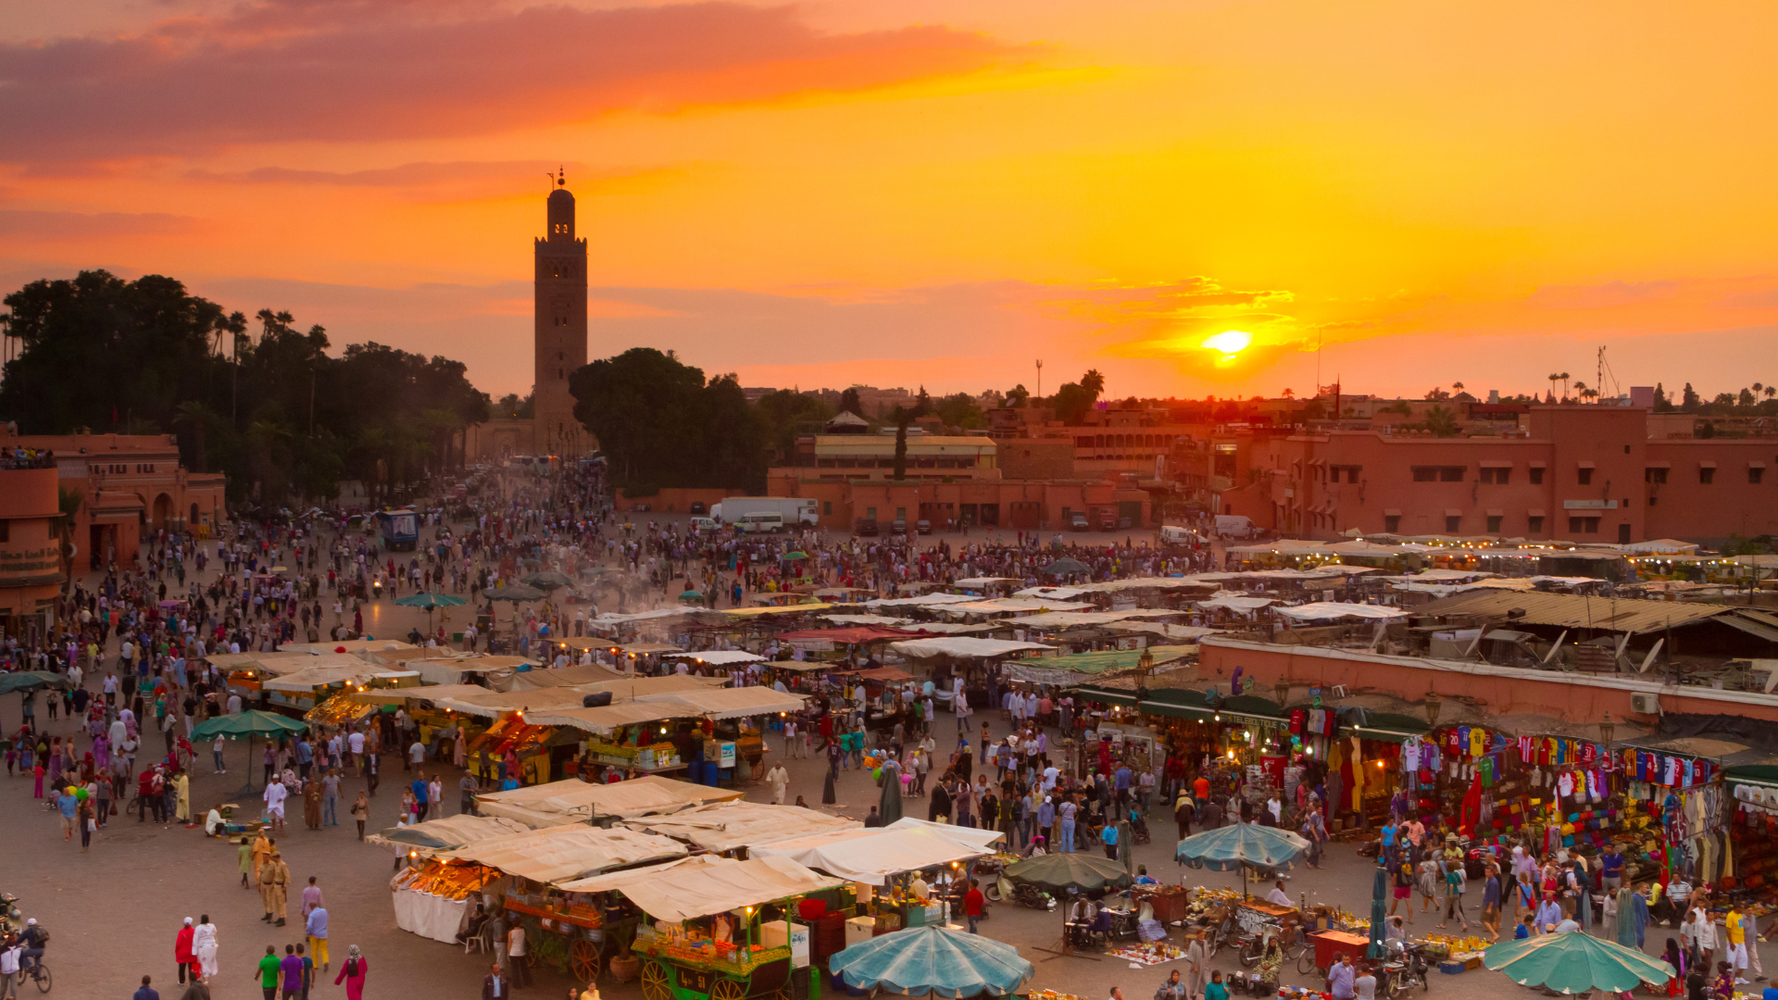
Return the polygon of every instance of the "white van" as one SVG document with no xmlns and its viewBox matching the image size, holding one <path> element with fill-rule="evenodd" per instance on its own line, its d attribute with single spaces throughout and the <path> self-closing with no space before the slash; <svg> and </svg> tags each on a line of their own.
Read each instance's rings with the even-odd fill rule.
<svg viewBox="0 0 1778 1000">
<path fill-rule="evenodd" d="M 1203 544 L 1205 540 L 1189 528 L 1177 526 L 1163 526 L 1160 530 L 1160 538 L 1162 543 L 1166 545 L 1195 546 Z"/>
<path fill-rule="evenodd" d="M 736 523 L 737 532 L 745 534 L 778 533 L 784 529 L 784 521 L 781 513 L 760 511 L 743 514 Z"/>
<path fill-rule="evenodd" d="M 1224 515 L 1220 514 L 1215 516 L 1215 529 L 1218 534 L 1227 538 L 1247 538 L 1254 537 L 1258 532 L 1257 528 L 1249 517 L 1242 515 Z"/>
</svg>

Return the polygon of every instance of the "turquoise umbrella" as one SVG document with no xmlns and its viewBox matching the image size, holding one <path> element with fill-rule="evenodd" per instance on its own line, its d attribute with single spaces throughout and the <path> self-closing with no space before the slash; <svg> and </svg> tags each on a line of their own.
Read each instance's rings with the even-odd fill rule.
<svg viewBox="0 0 1778 1000">
<path fill-rule="evenodd" d="M 1007 996 L 1020 990 L 1035 974 L 1035 967 L 1012 946 L 978 935 L 936 926 L 905 929 L 874 937 L 831 956 L 828 967 L 852 988 L 904 994 L 930 994 L 940 997 Z"/>
<path fill-rule="evenodd" d="M 69 680 L 66 675 L 45 671 L 19 671 L 21 672 L 0 673 L 0 694 L 38 690 L 47 687 L 69 687 Z"/>
<path fill-rule="evenodd" d="M 465 599 L 450 595 L 428 592 L 421 592 L 397 599 L 393 603 L 398 606 L 423 608 L 429 611 L 441 607 L 459 606 L 466 603 Z"/>
<path fill-rule="evenodd" d="M 1665 984 L 1676 974 L 1672 966 L 1639 951 L 1580 932 L 1542 934 L 1531 938 L 1505 941 L 1491 946 L 1483 952 L 1484 965 L 1522 985 L 1547 988 L 1564 994 L 1579 994 L 1594 990 L 1629 992 L 1642 983 Z"/>
<path fill-rule="evenodd" d="M 1373 881 L 1373 894 L 1370 925 L 1370 943 L 1367 950 L 1367 957 L 1374 959 L 1383 957 L 1386 948 L 1385 941 L 1387 917 L 1385 900 L 1388 890 L 1389 879 L 1387 870 L 1380 858 Z"/>
<path fill-rule="evenodd" d="M 1007 866 L 1002 873 L 1011 881 L 1028 883 L 1051 892 L 1065 892 L 1072 888 L 1081 892 L 1091 892 L 1109 888 L 1126 888 L 1133 882 L 1132 877 L 1117 860 L 1084 853 L 1057 853 L 1027 858 Z"/>
<path fill-rule="evenodd" d="M 1238 823 L 1190 836 L 1178 842 L 1175 858 L 1192 867 L 1223 871 L 1239 868 L 1242 872 L 1243 894 L 1246 895 L 1246 873 L 1248 867 L 1287 871 L 1311 846 L 1306 839 L 1283 829 L 1248 823 Z"/>
</svg>

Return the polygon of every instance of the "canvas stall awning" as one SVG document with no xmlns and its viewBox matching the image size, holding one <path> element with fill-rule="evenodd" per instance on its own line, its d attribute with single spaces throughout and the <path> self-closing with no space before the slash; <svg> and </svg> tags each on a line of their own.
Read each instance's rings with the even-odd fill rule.
<svg viewBox="0 0 1778 1000">
<path fill-rule="evenodd" d="M 484 840 L 527 832 L 533 827 L 517 820 L 503 817 L 456 815 L 409 825 L 396 826 L 366 837 L 366 842 L 384 846 L 399 844 L 413 848 L 420 856 L 428 856 L 436 851 L 455 850 Z M 555 825 L 573 821 L 563 816 Z"/>
<path fill-rule="evenodd" d="M 700 856 L 634 871 L 627 871 L 568 882 L 559 886 L 566 891 L 583 892 L 618 891 L 649 916 L 665 921 L 676 922 L 795 897 L 843 885 L 842 880 L 821 875 L 787 858 L 761 858 L 742 861 L 718 857 Z"/>
<path fill-rule="evenodd" d="M 621 828 L 606 829 L 579 824 L 557 826 L 480 841 L 456 850 L 439 852 L 438 859 L 474 862 L 509 874 L 544 883 L 580 879 L 618 867 L 685 855 L 685 847 L 672 839 Z"/>
<path fill-rule="evenodd" d="M 1153 646 L 1146 649 L 1102 651 L 1012 662 L 1008 666 L 1007 675 L 1015 681 L 1065 687 L 1072 687 L 1102 677 L 1137 669 L 1144 654 L 1151 655 L 1155 667 L 1174 662 L 1197 652 L 1196 646 Z"/>
<path fill-rule="evenodd" d="M 1167 609 L 1131 609 L 1116 611 L 1093 611 L 1087 612 L 1053 611 L 1012 619 L 1008 624 L 1020 628 L 1069 628 L 1105 625 L 1131 619 L 1159 618 L 1183 614 L 1183 612 Z"/>
<path fill-rule="evenodd" d="M 687 659 L 700 664 L 715 666 L 726 666 L 759 662 L 763 662 L 764 658 L 756 654 L 742 650 L 707 650 L 694 652 L 680 651 L 662 654 L 662 659 Z"/>
<path fill-rule="evenodd" d="M 710 803 L 740 799 L 744 793 L 651 775 L 614 783 L 591 783 L 571 779 L 477 795 L 478 811 L 484 815 L 511 818 L 537 828 L 568 821 L 586 822 L 592 815 L 631 818 L 656 813 L 666 813 Z"/>
<path fill-rule="evenodd" d="M 807 696 L 779 692 L 765 687 L 688 690 L 671 694 L 647 695 L 601 707 L 587 708 L 578 707 L 580 696 L 575 694 L 576 705 L 548 708 L 535 711 L 528 720 L 539 725 L 571 726 L 596 733 L 605 733 L 621 726 L 680 718 L 730 719 L 802 710 Z"/>
<path fill-rule="evenodd" d="M 946 637 L 902 641 L 891 644 L 888 648 L 901 655 L 916 658 L 927 658 L 943 656 L 962 658 L 988 658 L 1030 651 L 1047 651 L 1054 648 L 1043 644 L 967 637 Z"/>
<path fill-rule="evenodd" d="M 1335 602 L 1314 602 L 1296 606 L 1281 606 L 1276 609 L 1278 614 L 1299 621 L 1331 621 L 1343 618 L 1359 618 L 1375 620 L 1386 620 L 1406 618 L 1409 613 L 1399 609 L 1370 604 Z"/>
<path fill-rule="evenodd" d="M 1207 600 L 1196 602 L 1197 607 L 1204 610 L 1212 610 L 1221 609 L 1244 613 L 1248 613 L 1275 603 L 1274 598 L 1235 596 L 1218 596 Z"/>
<path fill-rule="evenodd" d="M 673 837 L 703 849 L 719 853 L 745 846 L 750 848 L 819 832 L 862 827 L 861 822 L 796 806 L 785 806 L 743 801 L 732 801 L 685 809 L 677 812 L 625 820 L 630 828 Z"/>
<path fill-rule="evenodd" d="M 947 831 L 965 828 L 935 825 L 929 826 L 831 831 L 750 848 L 750 858 L 786 857 L 812 869 L 857 882 L 883 886 L 892 875 L 973 859 L 993 852 L 994 848 L 950 836 Z"/>
<path fill-rule="evenodd" d="M 585 666 L 573 665 L 559 670 L 544 668 L 534 662 L 529 670 L 514 673 L 510 690 L 523 691 L 576 686 L 620 679 L 622 675 L 605 666 L 594 664 Z"/>
<path fill-rule="evenodd" d="M 284 674 L 274 679 L 265 681 L 262 687 L 267 690 L 298 692 L 328 685 L 344 683 L 359 684 L 366 683 L 384 667 L 359 660 L 356 666 L 319 666 Z"/>
<path fill-rule="evenodd" d="M 433 685 L 461 684 L 466 676 L 486 676 L 493 682 L 509 682 L 518 664 L 530 662 L 517 657 L 491 656 L 487 657 L 411 658 L 403 663 L 405 669 L 418 672 L 423 683 Z"/>
<path fill-rule="evenodd" d="M 508 712 L 521 712 L 530 713 L 562 707 L 578 707 L 582 702 L 583 696 L 578 690 L 570 688 L 544 688 L 536 690 L 496 692 L 483 689 L 482 693 L 441 699 L 432 699 L 438 707 L 486 718 L 496 718 Z M 527 719 L 535 724 L 546 725 L 550 723 Z"/>
<path fill-rule="evenodd" d="M 946 615 L 972 615 L 1013 616 L 1051 611 L 1080 611 L 1094 609 L 1094 605 L 1089 602 L 1074 602 L 1035 598 L 1015 597 L 989 600 L 974 600 L 970 602 L 945 605 L 937 610 Z"/>
</svg>

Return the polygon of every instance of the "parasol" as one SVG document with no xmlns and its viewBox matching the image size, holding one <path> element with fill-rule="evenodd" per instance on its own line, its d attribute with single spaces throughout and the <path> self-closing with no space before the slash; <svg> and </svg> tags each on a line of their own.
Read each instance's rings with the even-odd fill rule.
<svg viewBox="0 0 1778 1000">
<path fill-rule="evenodd" d="M 298 733 L 307 729 L 306 723 L 277 714 L 258 710 L 246 710 L 241 712 L 211 718 L 197 724 L 192 733 L 193 742 L 219 736 L 235 740 L 244 736 L 248 739 L 247 768 L 248 782 L 239 794 L 248 794 L 254 791 L 251 781 L 252 767 L 252 743 L 254 735 L 264 735 L 270 738 Z"/>
<path fill-rule="evenodd" d="M 984 936 L 937 926 L 905 929 L 867 939 L 832 956 L 828 968 L 851 988 L 902 994 L 929 994 L 946 998 L 1011 995 L 1030 981 L 1036 968 L 1012 946 Z"/>
<path fill-rule="evenodd" d="M 1370 923 L 1370 942 L 1367 952 L 1367 957 L 1374 959 L 1382 958 L 1385 953 L 1385 944 L 1387 917 L 1385 900 L 1388 892 L 1389 878 L 1387 870 L 1380 857 L 1373 881 L 1373 893 Z"/>
<path fill-rule="evenodd" d="M 1308 840 L 1286 830 L 1249 823 L 1238 823 L 1190 836 L 1178 842 L 1175 858 L 1193 867 L 1222 871 L 1238 868 L 1242 871 L 1243 895 L 1246 896 L 1246 869 L 1252 867 L 1273 870 L 1288 870 L 1310 847 Z"/>
<path fill-rule="evenodd" d="M 1090 572 L 1090 568 L 1084 564 L 1070 557 L 1061 557 L 1042 569 L 1042 574 L 1057 576 L 1079 574 Z"/>
<path fill-rule="evenodd" d="M 423 592 L 396 599 L 393 603 L 398 606 L 424 608 L 428 616 L 428 631 L 431 632 L 432 613 L 435 608 L 462 605 L 466 603 L 464 599 L 449 595 L 429 592 Z"/>
<path fill-rule="evenodd" d="M 1665 984 L 1676 974 L 1669 963 L 1650 957 L 1639 951 L 1580 932 L 1543 934 L 1525 939 L 1504 941 L 1488 947 L 1483 953 L 1484 967 L 1502 973 L 1522 985 L 1545 988 L 1566 994 L 1579 994 L 1598 989 L 1615 993 L 1631 991 L 1641 983 Z"/>
<path fill-rule="evenodd" d="M 542 600 L 545 596 L 542 592 L 527 586 L 517 585 L 491 588 L 482 591 L 483 597 L 490 601 L 511 601 L 515 603 L 529 602 Z"/>
<path fill-rule="evenodd" d="M 1039 856 L 1019 861 L 1005 868 L 1003 874 L 1011 881 L 1024 882 L 1049 891 L 1060 893 L 1072 888 L 1082 892 L 1092 892 L 1107 888 L 1124 888 L 1131 884 L 1132 878 L 1116 860 L 1082 853 L 1059 853 Z"/>
<path fill-rule="evenodd" d="M 526 575 L 520 579 L 522 584 L 546 591 L 554 590 L 570 585 L 573 581 L 566 575 L 554 570 L 543 570 Z"/>
<path fill-rule="evenodd" d="M 62 674 L 45 671 L 21 671 L 0 674 L 0 694 L 34 691 L 49 687 L 69 687 L 69 678 Z"/>
</svg>

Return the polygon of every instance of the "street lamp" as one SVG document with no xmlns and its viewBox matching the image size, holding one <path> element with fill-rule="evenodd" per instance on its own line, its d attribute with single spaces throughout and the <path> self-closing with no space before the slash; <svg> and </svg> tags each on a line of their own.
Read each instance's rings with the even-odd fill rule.
<svg viewBox="0 0 1778 1000">
<path fill-rule="evenodd" d="M 1609 713 L 1606 713 L 1600 725 L 1601 734 L 1607 756 L 1611 755 L 1615 725 L 1611 720 Z"/>
<path fill-rule="evenodd" d="M 1441 700 L 1436 693 L 1429 693 L 1425 701 L 1425 705 L 1429 728 L 1436 728 L 1442 704 Z"/>
<path fill-rule="evenodd" d="M 1276 702 L 1281 709 L 1286 706 L 1286 700 L 1290 690 L 1290 683 L 1285 679 L 1281 679 L 1274 683 L 1274 690 L 1276 698 Z"/>
</svg>

